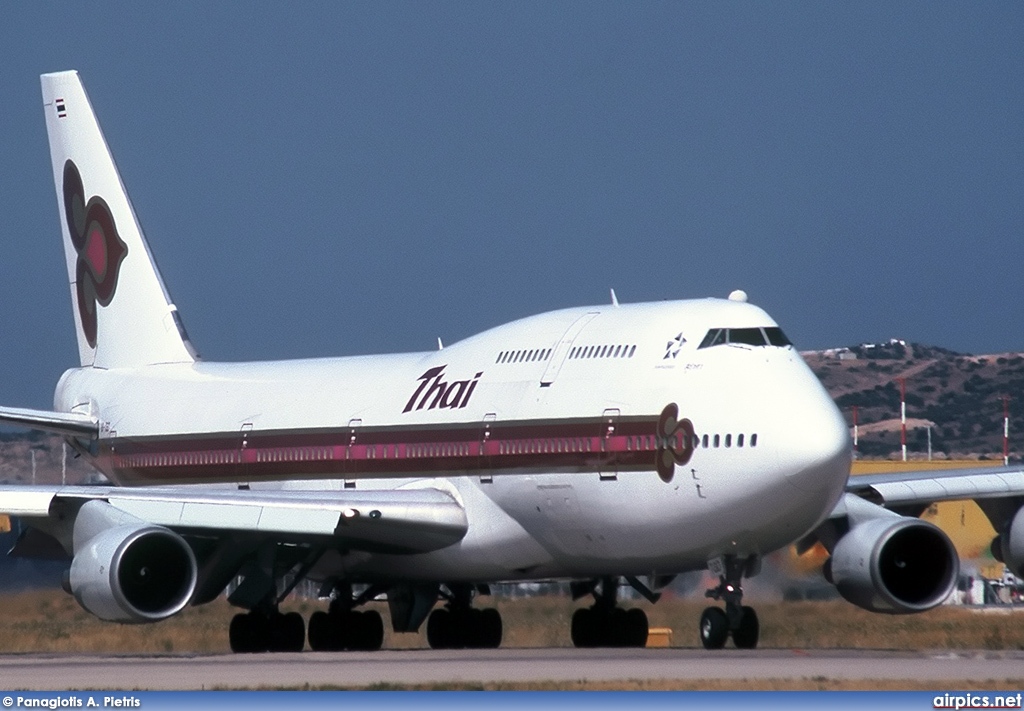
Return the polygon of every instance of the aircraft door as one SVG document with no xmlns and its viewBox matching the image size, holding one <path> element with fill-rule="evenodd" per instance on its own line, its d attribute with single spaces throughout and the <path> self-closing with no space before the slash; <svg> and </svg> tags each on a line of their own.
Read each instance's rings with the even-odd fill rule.
<svg viewBox="0 0 1024 711">
<path fill-rule="evenodd" d="M 600 459 L 599 476 L 601 481 L 617 481 L 618 466 L 617 457 L 613 447 L 613 438 L 616 432 L 620 412 L 619 408 L 608 408 L 603 411 L 601 420 L 603 429 L 600 433 Z"/>
<path fill-rule="evenodd" d="M 575 340 L 586 326 L 599 315 L 599 312 L 588 312 L 575 320 L 565 332 L 557 344 L 549 360 L 540 382 L 540 387 L 550 387 L 558 375 L 566 359 Z"/>
<path fill-rule="evenodd" d="M 480 483 L 488 484 L 493 482 L 492 468 L 493 464 L 490 452 L 490 442 L 492 434 L 492 426 L 496 418 L 496 413 L 488 413 L 484 416 L 479 449 Z"/>
<path fill-rule="evenodd" d="M 354 462 L 356 458 L 355 448 L 357 443 L 358 431 L 362 424 L 361 418 L 352 418 L 348 424 L 348 437 L 345 455 L 344 471 L 351 474 L 357 468 Z M 343 488 L 348 489 L 352 489 L 356 488 L 356 478 L 344 478 Z"/>
<path fill-rule="evenodd" d="M 250 484 L 249 480 L 250 472 L 250 463 L 255 461 L 255 453 L 249 450 L 250 438 L 253 427 L 252 422 L 247 422 L 242 425 L 240 431 L 240 439 L 239 448 L 236 459 L 235 475 L 239 489 L 246 490 L 250 489 Z"/>
</svg>

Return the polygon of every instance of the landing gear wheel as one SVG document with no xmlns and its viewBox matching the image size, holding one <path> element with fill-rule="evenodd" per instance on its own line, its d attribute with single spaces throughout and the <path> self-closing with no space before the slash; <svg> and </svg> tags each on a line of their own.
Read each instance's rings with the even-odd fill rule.
<svg viewBox="0 0 1024 711">
<path fill-rule="evenodd" d="M 743 606 L 738 627 L 732 633 L 733 641 L 736 647 L 742 649 L 751 649 L 756 648 L 759 636 L 759 623 L 756 611 L 751 607 Z"/>
<path fill-rule="evenodd" d="M 271 647 L 272 629 L 272 620 L 265 615 L 258 612 L 238 613 L 232 619 L 229 629 L 229 641 L 232 651 L 238 653 L 259 653 L 268 651 Z"/>
<path fill-rule="evenodd" d="M 252 651 L 253 643 L 251 631 L 247 614 L 241 613 L 233 616 L 229 628 L 229 641 L 232 652 L 237 653 L 248 653 Z"/>
<path fill-rule="evenodd" d="M 380 613 L 375 610 L 371 610 L 360 613 L 350 613 L 350 617 L 358 619 L 358 624 L 355 623 L 352 638 L 351 649 L 363 651 L 376 651 L 382 648 L 384 633 L 384 625 Z"/>
<path fill-rule="evenodd" d="M 703 612 L 700 623 L 700 636 L 704 648 L 710 650 L 723 648 L 729 635 L 729 625 L 727 616 L 722 609 L 715 607 L 708 607 Z"/>
<path fill-rule="evenodd" d="M 482 609 L 480 621 L 480 635 L 481 647 L 493 649 L 500 647 L 503 634 L 503 628 L 501 616 L 497 609 L 493 608 Z"/>
<path fill-rule="evenodd" d="M 268 651 L 279 652 L 301 652 L 305 642 L 305 624 L 300 614 L 295 612 L 283 615 L 278 613 L 267 618 L 266 629 L 267 634 L 266 647 Z"/>
<path fill-rule="evenodd" d="M 625 618 L 627 633 L 624 646 L 628 647 L 641 648 L 646 646 L 649 629 L 648 619 L 645 612 L 639 608 L 633 608 L 625 612 L 627 613 Z"/>
<path fill-rule="evenodd" d="M 594 612 L 589 608 L 579 608 L 573 613 L 571 624 L 571 636 L 574 646 L 578 648 L 589 648 L 597 646 L 594 620 L 596 616 Z"/>
<path fill-rule="evenodd" d="M 308 640 L 310 648 L 314 651 L 332 651 L 332 630 L 331 619 L 328 613 L 324 611 L 317 611 L 312 614 L 309 620 L 308 629 Z"/>
<path fill-rule="evenodd" d="M 451 621 L 452 615 L 450 611 L 446 609 L 437 609 L 432 612 L 428 618 L 427 631 L 427 639 L 429 646 L 433 649 L 447 649 L 452 648 L 452 626 Z"/>
</svg>

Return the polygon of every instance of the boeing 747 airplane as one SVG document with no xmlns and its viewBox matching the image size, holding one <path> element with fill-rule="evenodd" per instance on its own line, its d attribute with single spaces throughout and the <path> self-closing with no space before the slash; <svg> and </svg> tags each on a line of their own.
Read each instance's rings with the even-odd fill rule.
<svg viewBox="0 0 1024 711">
<path fill-rule="evenodd" d="M 555 311 L 504 324 L 437 351 L 280 362 L 214 363 L 198 357 L 161 277 L 78 75 L 71 71 L 42 75 L 42 91 L 80 359 L 57 383 L 52 411 L 0 408 L 0 421 L 58 433 L 112 483 L 100 486 L 0 487 L 0 511 L 17 517 L 25 530 L 11 554 L 64 557 L 70 562 L 64 585 L 85 609 L 104 620 L 139 623 L 159 621 L 224 594 L 240 611 L 229 626 L 230 647 L 239 651 L 373 649 L 383 645 L 383 618 L 362 605 L 384 595 L 395 632 L 425 630 L 432 648 L 498 647 L 504 624 L 496 609 L 473 606 L 496 582 L 570 580 L 575 597 L 593 599 L 572 616 L 571 635 L 576 646 L 643 646 L 649 630 L 644 612 L 620 608 L 616 592 L 626 583 L 651 600 L 677 573 L 709 569 L 717 582 L 697 628 L 704 647 L 755 647 L 760 633 L 756 611 L 743 604 L 742 580 L 758 573 L 763 556 L 792 543 L 822 542 L 831 554 L 825 573 L 847 600 L 867 609 L 891 613 L 917 612 L 941 604 L 957 583 L 959 560 L 946 534 L 913 514 L 942 498 L 979 498 L 1001 535 L 996 547 L 1016 574 L 1024 574 L 1024 472 L 1010 469 L 954 477 L 870 478 L 848 485 L 851 445 L 846 424 L 831 399 L 773 319 L 738 291 L 728 298 L 592 306 Z M 315 581 L 330 605 L 308 618 L 279 612 L 279 603 L 303 580 Z"/>
</svg>

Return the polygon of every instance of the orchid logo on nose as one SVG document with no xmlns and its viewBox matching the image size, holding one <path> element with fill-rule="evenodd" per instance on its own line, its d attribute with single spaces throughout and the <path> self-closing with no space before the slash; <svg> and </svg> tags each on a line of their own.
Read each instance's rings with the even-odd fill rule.
<svg viewBox="0 0 1024 711">
<path fill-rule="evenodd" d="M 95 348 L 97 341 L 97 304 L 105 307 L 111 303 L 116 289 L 120 266 L 128 252 L 127 246 L 118 234 L 111 212 L 103 198 L 94 195 L 86 202 L 81 176 L 74 163 L 69 159 L 64 165 L 63 188 L 65 216 L 72 243 L 77 253 L 76 274 L 77 303 L 80 320 L 85 337 L 90 347 Z"/>
<path fill-rule="evenodd" d="M 657 428 L 657 438 L 656 467 L 659 477 L 666 483 L 670 482 L 674 475 L 675 466 L 688 463 L 693 453 L 694 427 L 689 419 L 678 420 L 678 407 L 674 402 L 664 408 L 659 418 Z"/>
</svg>

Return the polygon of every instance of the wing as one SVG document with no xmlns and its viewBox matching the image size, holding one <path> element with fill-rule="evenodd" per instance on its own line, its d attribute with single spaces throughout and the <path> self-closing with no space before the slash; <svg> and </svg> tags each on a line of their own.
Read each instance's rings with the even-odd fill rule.
<svg viewBox="0 0 1024 711">
<path fill-rule="evenodd" d="M 132 488 L 80 486 L 52 487 L 0 486 L 0 511 L 45 529 L 54 529 L 56 520 L 80 509 L 88 501 L 104 501 L 117 511 L 144 522 L 184 534 L 218 535 L 247 533 L 284 541 L 303 541 L 314 538 L 338 548 L 395 553 L 422 553 L 453 545 L 465 535 L 468 525 L 464 508 L 447 493 L 436 489 L 397 489 L 380 491 L 344 492 L 319 490 L 289 491 L 258 491 L 224 490 L 190 487 Z"/>
<path fill-rule="evenodd" d="M 65 435 L 84 437 L 95 439 L 98 435 L 98 423 L 96 419 L 83 414 L 18 408 L 0 407 L 0 423 L 15 425 Z"/>
<path fill-rule="evenodd" d="M 951 469 L 939 470 L 852 476 L 847 485 L 847 491 L 876 504 L 889 508 L 923 506 L 942 501 L 971 499 L 975 501 L 1009 499 L 1024 496 L 1024 468 L 1018 467 Z"/>
</svg>

